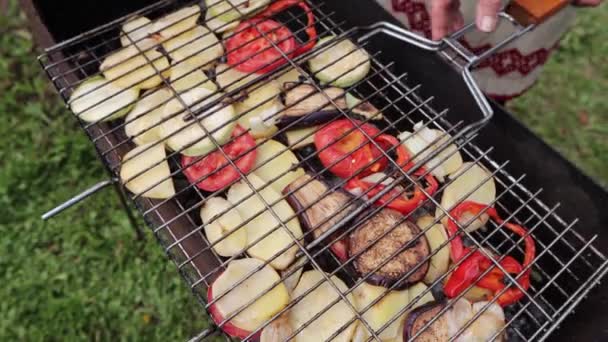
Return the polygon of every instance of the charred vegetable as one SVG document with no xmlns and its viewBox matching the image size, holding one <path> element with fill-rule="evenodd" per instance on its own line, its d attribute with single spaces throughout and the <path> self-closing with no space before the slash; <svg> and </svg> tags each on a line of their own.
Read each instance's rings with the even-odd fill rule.
<svg viewBox="0 0 608 342">
<path fill-rule="evenodd" d="M 473 304 L 465 299 L 461 298 L 445 311 L 446 303 L 434 302 L 420 307 L 409 314 L 404 329 L 404 340 L 414 339 L 418 341 L 447 341 L 451 339 L 458 342 L 473 341 L 504 341 L 504 334 L 500 333 L 505 325 L 505 317 L 502 308 L 495 303 L 479 302 Z M 457 336 L 458 331 L 479 314 L 479 315 L 462 333 Z"/>
<path fill-rule="evenodd" d="M 388 287 L 398 282 L 397 289 L 402 289 L 423 279 L 429 267 L 428 260 L 424 261 L 429 254 L 429 245 L 424 235 L 420 235 L 420 229 L 413 223 L 409 221 L 403 221 L 403 216 L 398 212 L 391 209 L 383 209 L 361 224 L 350 236 L 349 242 L 350 248 L 349 252 L 351 257 L 362 252 L 354 261 L 355 270 L 363 277 L 367 275 L 379 266 L 383 265 L 366 279 L 367 283 Z M 370 245 L 370 243 L 385 233 L 389 232 L 378 241 Z M 396 255 L 391 256 L 406 245 L 409 246 Z M 400 279 L 406 275 L 410 274 L 404 279 Z"/>
<path fill-rule="evenodd" d="M 288 187 L 285 188 L 284 193 L 288 195 L 287 200 L 294 210 L 300 213 L 299 215 L 301 222 L 307 230 L 312 231 L 315 239 L 335 225 L 350 213 L 354 211 L 356 207 L 356 203 L 345 193 L 338 191 L 330 192 L 327 186 L 321 182 L 312 178 L 310 175 L 306 174 L 293 181 Z M 342 248 L 340 240 L 330 247 L 335 254 L 341 259 L 345 260 L 345 248 Z M 330 241 L 333 239 L 329 238 L 326 240 Z"/>
<path fill-rule="evenodd" d="M 324 89 L 323 92 L 319 92 L 313 85 L 307 84 L 301 84 L 288 91 L 285 96 L 285 108 L 279 122 L 282 126 L 294 123 L 298 119 L 303 118 L 292 126 L 297 127 L 303 127 L 316 125 L 326 122 L 339 115 L 338 109 L 346 109 L 346 102 L 344 98 L 344 92 L 342 89 L 333 87 Z"/>
<path fill-rule="evenodd" d="M 345 99 L 349 110 L 353 113 L 364 117 L 373 120 L 379 120 L 383 119 L 383 114 L 374 106 L 369 102 L 361 100 L 349 93 L 347 93 Z"/>
</svg>

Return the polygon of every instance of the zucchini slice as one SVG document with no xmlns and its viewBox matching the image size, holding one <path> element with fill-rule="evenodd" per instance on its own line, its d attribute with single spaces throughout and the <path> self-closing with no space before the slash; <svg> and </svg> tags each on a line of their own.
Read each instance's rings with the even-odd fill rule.
<svg viewBox="0 0 608 342">
<path fill-rule="evenodd" d="M 161 135 L 170 148 L 187 156 L 197 156 L 206 154 L 216 149 L 216 145 L 207 135 L 201 126 L 203 126 L 220 145 L 227 142 L 235 125 L 235 113 L 232 106 L 220 103 L 201 113 L 197 112 L 221 95 L 204 88 L 195 88 L 179 95 L 181 99 L 175 98 L 166 104 L 163 113 L 163 117 L 166 121 L 161 124 Z M 197 120 L 184 120 L 190 112 L 183 107 L 182 101 L 189 107 L 192 112 L 197 114 Z"/>
<path fill-rule="evenodd" d="M 121 49 L 107 57 L 100 66 L 100 70 L 105 78 L 123 88 L 138 87 L 142 89 L 149 89 L 157 86 L 163 81 L 158 72 L 167 69 L 169 65 L 167 58 L 153 47 L 156 43 L 153 39 L 146 39 L 135 45 L 131 45 Z"/>
<path fill-rule="evenodd" d="M 185 91 L 199 87 L 207 89 L 214 92 L 217 91 L 217 86 L 207 76 L 203 71 L 193 66 L 186 62 L 179 63 L 175 63 L 170 70 L 170 82 L 173 88 L 178 92 Z"/>
<path fill-rule="evenodd" d="M 309 67 L 314 76 L 323 83 L 327 83 L 337 87 L 349 87 L 365 77 L 369 72 L 371 67 L 370 56 L 366 51 L 358 47 L 348 39 L 344 39 L 336 44 L 331 46 L 309 60 Z M 334 36 L 328 36 L 319 40 L 317 44 L 319 46 L 326 43 L 331 40 L 337 38 Z"/>
<path fill-rule="evenodd" d="M 163 40 L 170 39 L 187 31 L 195 27 L 198 19 L 201 14 L 201 8 L 197 5 L 192 5 L 168 14 L 160 18 L 154 22 L 152 31 L 160 33 L 160 39 Z"/>
<path fill-rule="evenodd" d="M 124 89 L 100 76 L 96 76 L 85 81 L 77 87 L 71 95 L 68 102 L 70 108 L 77 117 L 82 120 L 87 122 L 108 121 L 119 118 L 127 114 L 133 106 L 139 95 L 139 91 L 135 88 Z"/>
<path fill-rule="evenodd" d="M 184 61 L 194 67 L 201 68 L 207 70 L 214 66 L 213 62 L 222 56 L 224 52 L 223 46 L 212 32 L 202 26 L 199 25 L 163 43 L 163 46 L 170 56 L 174 63 L 179 63 Z"/>
<path fill-rule="evenodd" d="M 217 34 L 232 30 L 238 26 L 240 22 L 237 20 L 231 22 L 227 22 L 223 20 L 218 17 L 212 15 L 210 11 L 207 11 L 205 18 L 205 22 L 208 28 Z"/>
<path fill-rule="evenodd" d="M 243 73 L 226 64 L 219 64 L 216 69 L 216 80 L 219 85 L 223 91 L 228 92 L 232 91 L 243 85 L 248 83 L 255 79 L 259 75 Z"/>
<path fill-rule="evenodd" d="M 270 2 L 270 0 L 204 0 L 211 17 L 216 17 L 223 22 L 230 23 L 241 18 L 242 17 L 250 15 L 265 8 Z"/>
</svg>

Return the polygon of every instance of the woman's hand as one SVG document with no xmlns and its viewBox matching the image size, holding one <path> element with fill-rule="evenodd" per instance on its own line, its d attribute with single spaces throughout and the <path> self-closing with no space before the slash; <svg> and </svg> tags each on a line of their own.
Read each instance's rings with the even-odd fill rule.
<svg viewBox="0 0 608 342">
<path fill-rule="evenodd" d="M 435 40 L 440 39 L 462 27 L 464 24 L 462 13 L 460 11 L 460 0 L 431 0 L 431 17 L 432 35 Z M 476 24 L 477 28 L 484 32 L 490 32 L 495 29 L 498 21 L 498 14 L 501 8 L 501 0 L 479 0 L 477 5 Z M 578 6 L 598 6 L 603 0 L 577 0 L 573 3 Z"/>
</svg>

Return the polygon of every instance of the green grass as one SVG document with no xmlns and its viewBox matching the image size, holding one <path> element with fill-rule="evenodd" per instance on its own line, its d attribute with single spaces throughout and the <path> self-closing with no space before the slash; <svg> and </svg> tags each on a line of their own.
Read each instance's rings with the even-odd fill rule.
<svg viewBox="0 0 608 342">
<path fill-rule="evenodd" d="M 65 109 L 35 60 L 36 52 L 22 17 L 13 5 L 6 16 L 0 16 L 0 147 L 0 340 L 184 340 L 207 326 L 207 321 L 188 289 L 178 276 L 174 265 L 169 262 L 149 233 L 145 242 L 137 242 L 111 189 L 47 222 L 38 219 L 41 213 L 106 176 L 90 144 Z M 608 45 L 608 5 L 599 9 L 582 13 L 576 26 L 549 64 L 539 84 L 523 97 L 510 104 L 511 110 L 535 131 L 587 172 L 605 184 L 608 180 Z"/>
</svg>

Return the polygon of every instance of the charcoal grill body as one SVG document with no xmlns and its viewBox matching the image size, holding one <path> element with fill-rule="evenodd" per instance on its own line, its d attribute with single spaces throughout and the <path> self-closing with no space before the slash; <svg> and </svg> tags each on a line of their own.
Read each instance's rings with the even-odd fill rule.
<svg viewBox="0 0 608 342">
<path fill-rule="evenodd" d="M 584 236 L 598 235 L 597 246 L 608 246 L 608 209 L 608 193 L 561 155 L 541 140 L 503 108 L 493 103 L 494 117 L 475 140 L 482 149 L 494 146 L 493 156 L 498 160 L 510 160 L 510 170 L 515 174 L 527 174 L 523 183 L 533 189 L 543 188 L 539 198 L 550 205 L 560 202 L 559 214 L 567 221 L 578 218 L 577 231 Z M 448 118 L 470 122 L 479 118 L 479 110 L 458 73 L 439 56 L 389 38 L 381 38 L 372 42 L 375 48 L 387 52 L 379 57 L 382 61 L 393 60 L 396 74 L 407 72 L 409 76 L 421 83 L 423 96 L 435 96 L 435 108 L 450 108 Z M 109 0 L 88 4 L 73 0 L 21 0 L 22 4 L 30 19 L 38 44 L 45 47 L 74 36 L 155 2 L 148 0 L 133 0 L 127 1 Z M 559 331 L 550 336 L 552 340 L 573 341 L 608 341 L 608 285 L 600 284 L 589 294 L 590 300 L 582 301 L 573 314 L 561 324 Z M 344 1 L 326 0 L 327 11 L 335 11 L 335 19 L 346 20 L 346 26 L 365 25 L 380 21 L 398 22 L 372 0 L 350 0 L 348 6 L 344 6 Z M 542 109 L 538 109 L 538 115 L 542 115 Z"/>
</svg>

